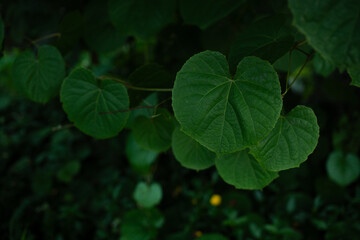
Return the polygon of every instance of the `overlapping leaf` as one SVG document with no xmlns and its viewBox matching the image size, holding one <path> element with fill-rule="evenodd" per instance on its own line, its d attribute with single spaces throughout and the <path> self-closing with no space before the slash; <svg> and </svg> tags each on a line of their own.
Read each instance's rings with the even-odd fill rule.
<svg viewBox="0 0 360 240">
<path fill-rule="evenodd" d="M 175 125 L 175 121 L 170 113 L 165 109 L 158 109 L 157 114 L 149 118 L 144 116 L 140 116 L 136 118 L 134 124 L 137 127 L 133 129 L 133 134 L 136 141 L 142 148 L 158 152 L 166 151 L 171 145 L 171 135 L 174 129 Z"/>
<path fill-rule="evenodd" d="M 62 85 L 60 96 L 64 111 L 67 113 L 69 120 L 74 122 L 75 126 L 85 133 L 96 138 L 108 138 L 117 135 L 125 125 L 129 112 L 127 111 L 113 113 L 114 111 L 125 110 L 129 108 L 129 101 L 126 89 L 122 84 L 107 79 L 103 80 L 96 79 L 92 72 L 83 68 L 77 68 L 65 79 Z"/>
<path fill-rule="evenodd" d="M 360 87 L 360 66 L 355 66 L 353 67 L 347 69 L 347 70 L 352 80 L 350 84 L 351 85 L 355 86 Z"/>
<path fill-rule="evenodd" d="M 319 128 L 315 114 L 310 108 L 303 106 L 297 106 L 284 116 L 280 117 L 275 127 L 266 138 L 263 139 L 258 146 L 251 148 L 251 154 L 255 156 L 256 160 L 265 168 L 271 171 L 279 171 L 291 168 L 297 167 L 307 159 L 308 155 L 312 153 L 316 146 L 319 136 Z"/>
<path fill-rule="evenodd" d="M 196 25 L 203 29 L 208 27 L 221 19 L 225 17 L 235 10 L 242 4 L 246 1 L 242 0 L 220 0 L 222 1 L 214 0 L 199 0 L 195 1 L 189 0 L 180 0 L 180 11 L 185 23 L 192 24 Z"/>
<path fill-rule="evenodd" d="M 226 183 L 233 185 L 237 188 L 242 189 L 261 189 L 267 185 L 279 175 L 275 172 L 268 171 L 261 167 L 259 163 L 255 160 L 253 156 L 247 153 L 247 150 L 243 150 L 238 152 L 227 154 L 220 155 L 215 161 L 216 167 L 220 175 Z"/>
<path fill-rule="evenodd" d="M 238 64 L 236 76 L 230 77 L 228 64 L 224 56 L 217 52 L 207 51 L 195 55 L 187 61 L 177 75 L 173 91 L 173 107 L 175 115 L 180 124 L 183 131 L 206 147 L 215 152 L 234 152 L 256 144 L 270 132 L 275 125 L 280 113 L 282 105 L 280 86 L 276 72 L 269 63 L 256 57 L 246 57 Z"/>
<path fill-rule="evenodd" d="M 28 50 L 20 54 L 15 60 L 12 71 L 13 73 L 13 78 L 15 86 L 19 89 L 19 91 L 32 100 L 41 103 L 45 103 L 58 94 L 60 86 L 65 76 L 65 63 L 59 51 L 54 46 L 43 46 L 38 48 L 37 57 L 32 51 Z"/>
<path fill-rule="evenodd" d="M 359 16 L 360 8 L 360 1 L 356 0 L 344 0 L 340 1 L 334 0 L 289 0 L 289 5 L 294 17 L 294 24 L 301 32 L 305 34 L 308 41 L 323 57 L 341 67 L 349 67 L 360 64 L 360 20 Z"/>
<path fill-rule="evenodd" d="M 176 5 L 176 0 L 154 0 L 150 1 L 146 0 L 124 0 L 120 1 L 116 0 L 109 0 L 109 11 L 110 17 L 112 21 L 115 26 L 121 33 L 129 35 L 134 35 L 142 38 L 146 38 L 150 37 L 156 33 L 163 27 L 170 22 L 171 22 Z"/>
<path fill-rule="evenodd" d="M 267 17 L 255 23 L 240 33 L 235 42 L 234 42 L 230 51 L 229 60 L 231 69 L 235 69 L 239 61 L 248 56 L 257 56 L 272 63 L 289 51 L 294 44 L 294 40 L 291 29 L 284 15 L 276 15 L 275 16 Z"/>
<path fill-rule="evenodd" d="M 185 134 L 177 127 L 172 134 L 172 149 L 175 157 L 180 163 L 184 167 L 196 170 L 202 170 L 208 168 L 213 165 L 215 161 L 216 155 L 215 153 L 210 151 L 192 138 Z"/>
</svg>

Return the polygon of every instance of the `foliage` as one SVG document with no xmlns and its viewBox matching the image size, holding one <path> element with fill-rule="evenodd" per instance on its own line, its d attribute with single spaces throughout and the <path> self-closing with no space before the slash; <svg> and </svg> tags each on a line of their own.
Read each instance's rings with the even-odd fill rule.
<svg viewBox="0 0 360 240">
<path fill-rule="evenodd" d="M 360 233 L 359 215 L 360 189 L 359 135 L 360 69 L 359 1 L 307 0 L 246 1 L 130 0 L 87 1 L 3 0 L 0 4 L 0 167 L 0 239 L 103 239 L 138 240 L 167 239 L 355 239 Z"/>
</svg>

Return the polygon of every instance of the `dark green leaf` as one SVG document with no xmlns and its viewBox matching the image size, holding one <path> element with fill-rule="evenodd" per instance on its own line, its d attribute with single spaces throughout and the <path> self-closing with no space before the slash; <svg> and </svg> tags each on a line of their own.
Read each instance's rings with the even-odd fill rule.
<svg viewBox="0 0 360 240">
<path fill-rule="evenodd" d="M 119 48 L 124 44 L 126 39 L 125 35 L 116 30 L 114 26 L 112 25 L 108 14 L 108 10 L 106 4 L 102 1 L 95 0 L 88 4 L 85 10 L 84 17 L 84 22 L 86 23 L 84 26 L 84 32 L 83 36 L 87 44 L 91 48 L 97 52 L 101 53 L 105 53 L 113 51 Z"/>
<path fill-rule="evenodd" d="M 360 87 L 360 67 L 355 67 L 357 66 L 349 68 L 348 67 L 347 71 L 350 76 L 352 80 L 350 84 L 351 85 L 358 87 Z"/>
<path fill-rule="evenodd" d="M 60 31 L 59 31 L 61 35 L 57 43 L 59 48 L 62 49 L 70 50 L 73 46 L 77 44 L 80 38 L 82 33 L 83 23 L 83 16 L 81 15 L 79 11 L 72 11 L 65 15 L 60 24 Z"/>
<path fill-rule="evenodd" d="M 180 131 L 180 128 L 176 128 L 172 135 L 172 149 L 175 157 L 180 163 L 184 167 L 196 170 L 202 170 L 211 167 L 214 163 L 216 157 L 215 153 L 210 151 L 192 138 Z"/>
<path fill-rule="evenodd" d="M 185 23 L 189 24 L 193 24 L 198 26 L 203 29 L 204 29 L 215 23 L 228 15 L 235 10 L 246 1 L 244 0 L 220 0 L 222 1 L 214 0 L 199 0 L 195 1 L 189 0 L 180 0 L 180 11 Z"/>
<path fill-rule="evenodd" d="M 73 161 L 66 163 L 57 173 L 57 177 L 60 181 L 68 183 L 71 182 L 72 178 L 79 172 L 81 165 L 79 161 Z"/>
<path fill-rule="evenodd" d="M 275 16 L 267 17 L 253 24 L 239 34 L 230 51 L 229 57 L 229 61 L 231 69 L 235 69 L 239 61 L 240 61 L 247 56 L 256 56 L 273 63 L 291 49 L 294 44 L 294 39 L 292 35 L 291 29 L 286 19 L 283 15 L 277 15 Z"/>
<path fill-rule="evenodd" d="M 149 185 L 147 183 L 143 182 L 139 182 L 136 187 L 133 196 L 138 205 L 145 208 L 149 208 L 153 207 L 158 204 L 159 204 L 162 198 L 162 190 L 161 186 L 157 183 L 153 183 Z"/>
<path fill-rule="evenodd" d="M 176 5 L 176 0 L 154 0 L 150 1 L 146 0 L 124 0 L 120 1 L 116 0 L 109 0 L 109 11 L 110 17 L 113 23 L 118 30 L 122 33 L 128 35 L 133 35 L 142 38 L 146 39 L 157 33 L 159 30 L 171 22 L 174 12 Z"/>
<path fill-rule="evenodd" d="M 198 237 L 198 240 L 227 240 L 229 239 L 223 236 L 224 235 L 216 234 L 206 234 L 202 235 L 199 239 Z"/>
<path fill-rule="evenodd" d="M 313 63 L 314 69 L 316 73 L 322 75 L 323 77 L 327 77 L 328 76 L 335 70 L 335 66 L 330 62 L 324 59 L 321 55 L 317 53 L 314 57 L 313 59 Z"/>
<path fill-rule="evenodd" d="M 348 185 L 353 182 L 359 177 L 360 173 L 360 164 L 359 159 L 356 155 L 349 153 L 345 155 L 342 151 L 334 151 L 329 155 L 326 166 L 329 177 L 334 181 L 340 185 L 344 186 Z"/>
<path fill-rule="evenodd" d="M 77 68 L 65 79 L 62 85 L 60 96 L 64 111 L 67 113 L 69 120 L 74 122 L 75 126 L 85 133 L 96 138 L 108 138 L 116 135 L 121 131 L 125 124 L 129 114 L 128 111 L 112 113 L 114 111 L 125 110 L 129 108 L 129 101 L 126 88 L 121 84 L 108 79 L 102 80 L 96 79 L 92 72 L 83 68 Z"/>
<path fill-rule="evenodd" d="M 236 76 L 230 77 L 229 68 L 224 55 L 217 52 L 207 51 L 195 55 L 187 61 L 177 75 L 173 91 L 173 109 L 183 131 L 204 146 L 215 152 L 234 152 L 256 144 L 271 131 L 279 117 L 282 104 L 279 81 L 276 73 L 269 63 L 256 57 L 246 57 L 238 64 Z"/>
<path fill-rule="evenodd" d="M 253 156 L 248 154 L 246 150 L 242 151 L 233 153 L 220 155 L 215 161 L 216 167 L 220 175 L 226 183 L 233 185 L 237 188 L 242 189 L 247 189 L 252 190 L 257 189 L 261 189 L 267 185 L 276 178 L 278 177 L 278 173 L 268 171 L 261 167 L 259 163 L 255 160 Z"/>
<path fill-rule="evenodd" d="M 59 51 L 54 46 L 43 46 L 38 48 L 37 56 L 31 51 L 25 51 L 18 56 L 15 61 L 12 69 L 14 82 L 19 91 L 30 99 L 37 102 L 45 103 L 58 94 L 61 83 L 63 81 L 65 74 L 65 63 Z"/>
<path fill-rule="evenodd" d="M 151 165 L 156 159 L 158 155 L 158 153 L 147 150 L 140 147 L 136 142 L 133 136 L 133 134 L 130 134 L 127 139 L 126 144 L 126 155 L 128 159 L 130 164 L 135 170 L 136 171 L 141 174 L 147 173 L 150 169 Z"/>
<path fill-rule="evenodd" d="M 303 106 L 297 106 L 284 116 L 280 117 L 275 127 L 266 138 L 263 139 L 258 146 L 253 147 L 250 152 L 263 167 L 271 171 L 279 171 L 291 168 L 297 167 L 307 159 L 308 155 L 312 153 L 317 144 L 319 136 L 319 128 L 315 114 L 310 108 Z"/>
<path fill-rule="evenodd" d="M 340 1 L 334 0 L 289 0 L 289 5 L 294 17 L 294 25 L 303 33 L 304 33 L 310 45 L 327 60 L 341 67 L 348 67 L 360 64 L 360 30 L 360 20 L 359 16 L 360 6 L 360 1 L 356 0 L 344 0 Z"/>
<path fill-rule="evenodd" d="M 136 126 L 133 130 L 133 134 L 136 141 L 142 148 L 158 152 L 166 151 L 171 145 L 171 135 L 174 129 L 175 125 L 175 121 L 170 113 L 165 109 L 158 109 L 157 113 L 149 118 L 144 116 L 140 116 L 135 119 L 134 125 Z"/>
</svg>

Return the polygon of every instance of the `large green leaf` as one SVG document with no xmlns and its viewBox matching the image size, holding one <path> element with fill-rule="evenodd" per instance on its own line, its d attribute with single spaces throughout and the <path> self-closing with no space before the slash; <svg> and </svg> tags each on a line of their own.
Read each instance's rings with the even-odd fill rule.
<svg viewBox="0 0 360 240">
<path fill-rule="evenodd" d="M 250 26 L 239 34 L 236 41 L 232 45 L 229 56 L 229 61 L 231 69 L 235 69 L 239 61 L 248 56 L 256 56 L 273 63 L 291 49 L 294 43 L 294 40 L 290 26 L 287 22 L 285 16 L 281 15 L 277 15 L 264 18 Z"/>
<path fill-rule="evenodd" d="M 128 111 L 112 113 L 113 111 L 125 110 L 129 108 L 129 101 L 126 88 L 121 84 L 108 79 L 102 80 L 96 79 L 92 72 L 83 68 L 77 68 L 65 79 L 62 85 L 60 96 L 64 111 L 67 113 L 69 120 L 74 122 L 75 126 L 85 133 L 96 138 L 106 138 L 114 136 L 118 134 L 124 126 L 129 115 Z"/>
<path fill-rule="evenodd" d="M 349 67 L 355 65 L 360 64 L 360 12 L 360 1 L 356 0 L 289 0 L 289 5 L 294 17 L 294 24 L 301 32 L 305 34 L 308 41 L 313 47 L 318 52 L 326 59 L 341 67 Z"/>
<path fill-rule="evenodd" d="M 150 1 L 146 0 L 109 0 L 109 11 L 110 17 L 113 23 L 118 30 L 123 34 L 132 35 L 143 38 L 148 38 L 157 33 L 160 29 L 166 25 L 171 22 L 174 12 L 176 5 L 176 0 L 154 0 Z"/>
<path fill-rule="evenodd" d="M 225 17 L 235 10 L 242 4 L 246 1 L 244 0 L 220 0 L 222 1 L 214 0 L 199 0 L 195 1 L 191 0 L 180 0 L 180 11 L 185 23 L 189 24 L 193 24 L 198 26 L 203 29 L 208 27 L 221 19 Z"/>
<path fill-rule="evenodd" d="M 130 164 L 135 171 L 141 174 L 145 174 L 145 173 L 149 172 L 151 165 L 156 159 L 158 155 L 158 153 L 148 150 L 142 148 L 138 145 L 133 136 L 133 134 L 130 134 L 127 139 L 126 144 L 126 152 L 127 160 L 128 158 Z"/>
<path fill-rule="evenodd" d="M 242 189 L 247 189 L 251 190 L 256 189 L 261 189 L 267 185 L 279 175 L 275 172 L 268 171 L 261 167 L 259 163 L 256 161 L 252 155 L 248 154 L 247 150 L 243 150 L 238 152 L 227 154 L 220 155 L 215 161 L 216 167 L 219 173 L 223 180 L 229 184 L 233 185 L 237 188 Z"/>
<path fill-rule="evenodd" d="M 206 51 L 195 55 L 188 60 L 177 74 L 173 91 L 173 107 L 175 115 L 180 124 L 183 131 L 206 147 L 215 152 L 234 152 L 256 144 L 271 131 L 279 117 L 282 104 L 279 80 L 275 71 L 269 63 L 256 57 L 246 57 L 238 64 L 236 75 L 231 77 L 225 56 L 220 53 L 211 51 Z"/>
<path fill-rule="evenodd" d="M 359 177 L 360 173 L 360 163 L 359 159 L 356 155 L 349 153 L 345 155 L 342 151 L 334 151 L 329 155 L 326 166 L 328 174 L 330 178 L 341 186 L 345 186 L 355 181 Z"/>
<path fill-rule="evenodd" d="M 315 114 L 310 108 L 303 106 L 297 106 L 284 116 L 280 117 L 275 127 L 266 138 L 263 139 L 258 146 L 251 148 L 250 152 L 263 167 L 271 171 L 279 171 L 291 168 L 297 167 L 307 159 L 308 155 L 312 153 L 316 146 L 319 136 L 319 128 Z"/>
<path fill-rule="evenodd" d="M 182 132 L 180 128 L 176 128 L 172 135 L 172 149 L 175 157 L 180 163 L 184 167 L 196 170 L 202 170 L 211 167 L 215 163 L 216 154 L 210 151 L 192 138 Z"/>
<path fill-rule="evenodd" d="M 159 203 L 161 201 L 162 197 L 162 190 L 161 186 L 157 183 L 153 183 L 149 185 L 147 183 L 143 182 L 139 182 L 136 187 L 133 196 L 138 205 L 145 208 L 149 208 L 153 207 Z"/>
<path fill-rule="evenodd" d="M 100 0 L 93 0 L 90 4 L 86 4 L 84 15 L 84 22 L 87 24 L 84 24 L 83 37 L 89 47 L 97 52 L 101 53 L 105 53 L 113 51 L 119 48 L 124 44 L 126 39 L 124 34 L 119 32 L 115 28 L 112 24 L 108 12 L 107 4 Z"/>
<path fill-rule="evenodd" d="M 133 134 L 136 141 L 142 148 L 158 152 L 166 151 L 171 145 L 171 135 L 173 131 L 175 126 L 175 122 L 171 114 L 165 109 L 158 109 L 157 114 L 148 118 L 149 117 L 141 116 L 135 119 L 134 125 Z"/>
<path fill-rule="evenodd" d="M 352 80 L 350 84 L 351 85 L 355 86 L 360 87 L 360 66 L 356 67 L 355 65 L 354 67 L 348 68 L 347 71 L 350 76 Z"/>
<path fill-rule="evenodd" d="M 30 99 L 37 102 L 45 103 L 58 94 L 60 87 L 65 75 L 65 63 L 59 51 L 54 46 L 43 46 L 38 48 L 37 56 L 30 50 L 23 52 L 16 58 L 12 69 L 14 84 L 19 90 L 19 91 Z"/>
<path fill-rule="evenodd" d="M 0 15 L 0 49 L 2 49 L 2 44 L 4 37 L 4 24 L 1 17 L 1 13 Z"/>
</svg>

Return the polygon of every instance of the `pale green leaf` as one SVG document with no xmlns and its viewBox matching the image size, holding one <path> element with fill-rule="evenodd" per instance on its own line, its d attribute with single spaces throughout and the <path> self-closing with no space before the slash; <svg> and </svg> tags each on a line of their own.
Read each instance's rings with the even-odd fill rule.
<svg viewBox="0 0 360 240">
<path fill-rule="evenodd" d="M 229 61 L 231 69 L 235 69 L 239 61 L 240 61 L 247 56 L 257 56 L 272 63 L 289 51 L 294 44 L 294 39 L 292 35 L 292 31 L 284 15 L 276 15 L 275 16 L 267 17 L 251 25 L 240 33 L 231 48 L 229 56 Z"/>
<path fill-rule="evenodd" d="M 132 35 L 146 39 L 157 33 L 164 26 L 171 22 L 175 10 L 176 4 L 176 0 L 154 0 L 150 1 L 146 0 L 109 0 L 109 14 L 112 21 L 115 27 L 122 33 L 128 35 Z"/>
<path fill-rule="evenodd" d="M 294 25 L 303 33 L 304 33 L 310 45 L 326 59 L 341 67 L 348 67 L 360 64 L 360 19 L 359 15 L 360 9 L 360 1 L 356 0 L 289 0 L 289 5 L 294 17 Z"/>
<path fill-rule="evenodd" d="M 310 108 L 303 106 L 297 106 L 284 116 L 280 117 L 275 127 L 266 138 L 263 139 L 258 146 L 253 147 L 250 152 L 263 167 L 271 171 L 279 171 L 291 168 L 298 167 L 302 162 L 306 161 L 307 157 L 313 152 L 317 144 L 319 136 L 319 128 L 315 114 Z"/>
<path fill-rule="evenodd" d="M 349 68 L 348 67 L 347 71 L 350 76 L 352 80 L 350 84 L 351 85 L 358 87 L 360 87 L 360 66 L 356 67 L 357 66 Z"/>
<path fill-rule="evenodd" d="M 233 185 L 237 188 L 242 189 L 247 189 L 251 190 L 256 189 L 261 189 L 263 188 L 276 178 L 278 177 L 278 173 L 268 171 L 261 167 L 259 163 L 255 160 L 253 156 L 247 153 L 247 150 L 246 150 L 233 153 L 220 155 L 215 161 L 216 167 L 220 175 L 226 183 Z"/>
<path fill-rule="evenodd" d="M 214 0 L 199 0 L 195 1 L 189 0 L 180 0 L 180 12 L 186 24 L 193 24 L 198 26 L 203 29 L 204 29 L 215 23 L 228 15 L 235 10 L 246 1 L 242 0 L 220 0 L 222 1 Z"/>
<path fill-rule="evenodd" d="M 353 182 L 359 177 L 360 173 L 360 163 L 359 159 L 356 155 L 349 153 L 345 155 L 342 151 L 333 151 L 329 156 L 327 161 L 326 166 L 327 171 L 330 178 L 337 183 L 342 186 L 346 186 Z"/>
<path fill-rule="evenodd" d="M 20 92 L 35 102 L 45 103 L 58 94 L 60 87 L 65 75 L 65 63 L 59 51 L 54 46 L 43 46 L 38 48 L 37 56 L 30 50 L 23 52 L 16 58 L 12 70 L 14 83 Z"/>
<path fill-rule="evenodd" d="M 158 109 L 157 114 L 150 117 L 140 116 L 135 119 L 134 124 L 133 134 L 136 141 L 142 148 L 150 150 L 157 152 L 162 152 L 167 150 L 171 145 L 171 135 L 173 131 L 175 126 L 175 122 L 171 114 L 165 109 Z"/>
<path fill-rule="evenodd" d="M 185 134 L 177 127 L 172 134 L 172 149 L 175 157 L 180 163 L 184 167 L 196 170 L 202 170 L 211 167 L 214 163 L 216 157 L 215 153 L 210 151 L 192 138 Z"/>
<path fill-rule="evenodd" d="M 160 203 L 160 202 L 162 198 L 162 190 L 161 186 L 157 183 L 153 183 L 149 185 L 147 183 L 143 182 L 139 182 L 136 187 L 133 196 L 138 205 L 145 208 L 150 208 Z"/>
<path fill-rule="evenodd" d="M 234 152 L 256 144 L 271 131 L 279 117 L 282 106 L 282 102 L 278 77 L 272 66 L 267 62 L 256 57 L 246 57 L 239 63 L 235 77 L 230 76 L 228 64 L 224 55 L 220 53 L 211 51 L 206 51 L 195 55 L 188 60 L 177 74 L 173 91 L 173 107 L 175 115 L 180 124 L 183 131 L 204 146 L 215 152 Z"/>
<path fill-rule="evenodd" d="M 129 115 L 129 111 L 125 111 L 129 108 L 129 101 L 126 88 L 121 84 L 108 79 L 102 80 L 96 79 L 92 72 L 83 68 L 77 68 L 65 79 L 62 85 L 60 96 L 64 111 L 66 112 L 70 121 L 74 122 L 75 126 L 85 133 L 96 138 L 108 138 L 117 135 L 123 128 Z M 116 111 L 126 110 L 121 112 L 116 112 Z"/>
<path fill-rule="evenodd" d="M 150 170 L 151 165 L 156 159 L 158 155 L 158 153 L 148 150 L 142 148 L 138 145 L 133 136 L 133 134 L 130 134 L 127 139 L 126 142 L 126 152 L 127 160 L 128 158 L 130 164 L 134 170 L 141 174 L 146 173 Z"/>
</svg>

